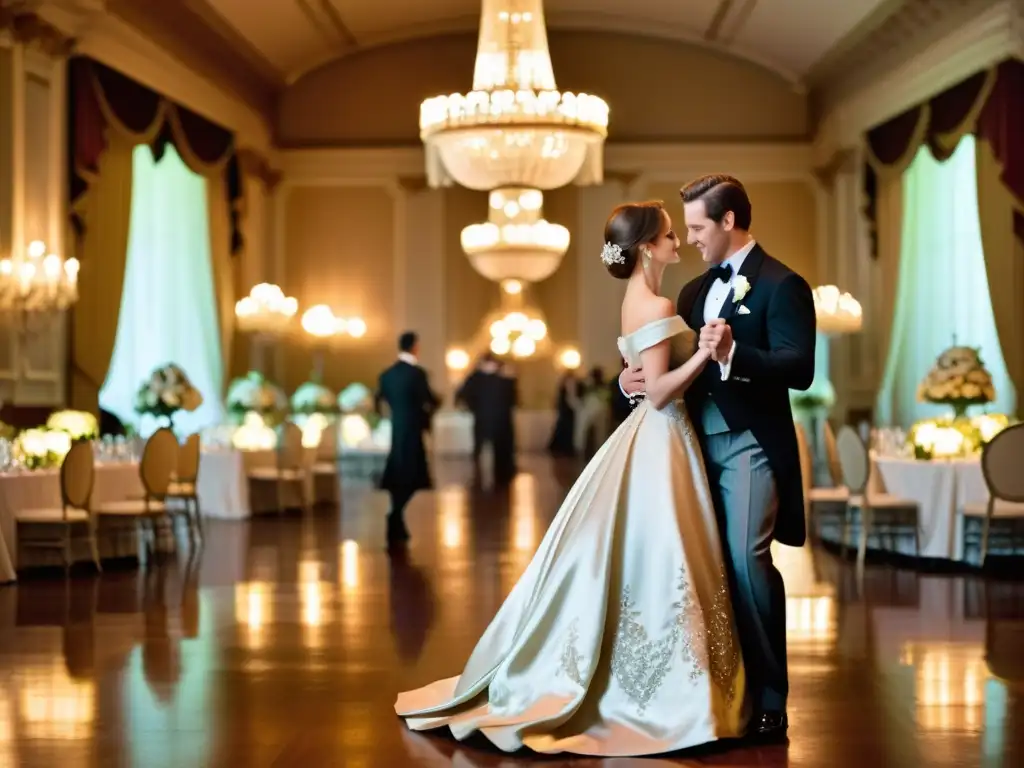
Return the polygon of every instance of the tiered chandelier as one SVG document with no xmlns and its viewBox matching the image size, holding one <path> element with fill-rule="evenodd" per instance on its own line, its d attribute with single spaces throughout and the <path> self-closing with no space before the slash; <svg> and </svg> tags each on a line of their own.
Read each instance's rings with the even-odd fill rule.
<svg viewBox="0 0 1024 768">
<path fill-rule="evenodd" d="M 486 191 L 519 186 L 544 190 L 561 187 L 570 183 L 593 184 L 603 181 L 603 146 L 607 133 L 609 106 L 597 96 L 557 91 L 548 48 L 542 0 L 482 0 L 482 12 L 472 92 L 429 98 L 420 105 L 421 138 L 426 148 L 427 182 L 434 187 L 449 185 L 452 181 L 471 189 Z"/>
<path fill-rule="evenodd" d="M 462 248 L 478 273 L 495 282 L 513 279 L 535 283 L 544 280 L 556 270 L 569 245 L 571 233 L 563 226 L 547 222 L 543 217 L 543 195 L 538 189 L 505 188 L 490 192 L 488 222 L 470 225 L 462 230 L 461 237 Z"/>
<path fill-rule="evenodd" d="M 41 241 L 33 241 L 28 246 L 24 256 L 0 259 L 0 312 L 22 318 L 48 316 L 67 309 L 78 300 L 78 286 L 79 262 L 73 258 L 66 260 L 54 253 L 49 253 L 46 244 Z"/>
</svg>

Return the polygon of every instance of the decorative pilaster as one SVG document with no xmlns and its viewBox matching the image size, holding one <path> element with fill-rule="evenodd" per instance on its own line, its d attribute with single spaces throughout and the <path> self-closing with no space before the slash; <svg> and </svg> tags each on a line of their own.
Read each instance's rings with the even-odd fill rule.
<svg viewBox="0 0 1024 768">
<path fill-rule="evenodd" d="M 443 190 L 428 189 L 423 177 L 403 177 L 398 180 L 398 198 L 396 202 L 396 216 L 402 216 L 396 235 L 400 236 L 395 264 L 396 322 L 400 322 L 400 329 L 413 330 L 419 334 L 421 362 L 431 375 L 431 386 L 442 396 L 448 396 L 449 383 L 445 361 L 447 344 L 445 303 L 448 299 L 445 288 L 445 211 Z"/>
<path fill-rule="evenodd" d="M 39 15 L 0 9 L 0 257 L 21 257 L 32 240 L 44 240 L 50 252 L 66 255 L 67 204 L 66 191 L 66 58 L 74 46 L 71 38 Z M 0 400 L 23 405 L 59 405 L 64 402 L 67 367 L 66 321 L 61 318 L 30 333 L 20 333 L 8 324 L 0 328 Z"/>
</svg>

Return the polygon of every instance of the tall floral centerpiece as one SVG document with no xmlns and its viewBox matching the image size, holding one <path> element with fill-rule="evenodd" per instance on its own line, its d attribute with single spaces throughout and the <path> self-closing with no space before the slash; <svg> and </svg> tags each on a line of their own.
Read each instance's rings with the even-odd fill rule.
<svg viewBox="0 0 1024 768">
<path fill-rule="evenodd" d="M 173 415 L 180 410 L 191 412 L 196 410 L 203 402 L 202 396 L 192 384 L 183 370 L 174 363 L 169 363 L 154 370 L 148 379 L 143 381 L 136 395 L 135 410 L 140 416 L 149 415 L 166 422 L 166 426 L 172 426 Z"/>
<path fill-rule="evenodd" d="M 978 349 L 962 346 L 953 346 L 943 352 L 918 388 L 917 397 L 918 401 L 951 406 L 954 419 L 964 418 L 970 406 L 985 405 L 995 400 L 996 394 L 991 375 L 984 366 Z"/>
<path fill-rule="evenodd" d="M 275 427 L 283 421 L 288 411 L 288 398 L 280 387 L 266 379 L 260 372 L 250 371 L 247 376 L 235 379 L 229 386 L 226 399 L 227 410 L 236 424 L 241 424 L 249 413 L 256 413 L 266 425 Z"/>
</svg>

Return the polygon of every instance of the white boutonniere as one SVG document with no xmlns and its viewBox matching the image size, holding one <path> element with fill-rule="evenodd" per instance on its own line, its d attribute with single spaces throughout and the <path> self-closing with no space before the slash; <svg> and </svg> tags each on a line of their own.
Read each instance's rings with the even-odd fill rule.
<svg viewBox="0 0 1024 768">
<path fill-rule="evenodd" d="M 733 303 L 741 302 L 748 293 L 751 287 L 749 282 L 745 276 L 741 275 L 737 275 L 734 279 L 732 284 L 733 292 Z"/>
</svg>

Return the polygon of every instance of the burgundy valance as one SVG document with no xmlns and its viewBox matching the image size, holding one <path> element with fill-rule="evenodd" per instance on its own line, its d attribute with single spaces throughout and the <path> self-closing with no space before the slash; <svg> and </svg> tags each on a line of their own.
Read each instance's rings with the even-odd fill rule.
<svg viewBox="0 0 1024 768">
<path fill-rule="evenodd" d="M 923 143 L 940 163 L 950 158 L 963 135 L 970 133 L 989 142 L 995 156 L 1003 168 L 1002 181 L 1024 207 L 1024 149 L 1020 145 L 1024 130 L 1024 62 L 1011 59 L 971 76 L 927 101 L 868 131 L 866 138 L 868 160 L 864 176 L 865 213 L 872 227 L 872 252 L 876 253 L 874 234 L 879 177 L 903 172 L 913 160 Z M 1013 217 L 1016 236 L 1024 240 L 1024 216 L 1018 209 Z"/>
<path fill-rule="evenodd" d="M 173 145 L 188 167 L 202 175 L 224 174 L 231 215 L 231 253 L 241 250 L 240 215 L 242 191 L 241 176 L 233 133 L 157 93 L 127 76 L 86 57 L 72 57 L 69 62 L 68 84 L 69 102 L 69 191 L 73 223 L 78 231 L 82 231 L 83 223 L 75 213 L 75 203 L 87 192 L 90 180 L 98 171 L 100 158 L 106 149 L 108 131 L 116 130 L 136 142 L 148 144 L 159 160 L 169 143 Z"/>
</svg>

